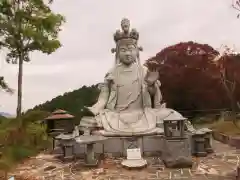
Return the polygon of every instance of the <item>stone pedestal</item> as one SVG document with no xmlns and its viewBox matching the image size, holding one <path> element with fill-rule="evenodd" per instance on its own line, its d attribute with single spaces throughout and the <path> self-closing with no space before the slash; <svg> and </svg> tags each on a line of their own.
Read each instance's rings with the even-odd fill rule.
<svg viewBox="0 0 240 180">
<path fill-rule="evenodd" d="M 94 135 L 83 135 L 76 138 L 75 139 L 76 143 L 80 145 L 86 145 L 85 158 L 85 165 L 88 166 L 97 166 L 99 161 L 98 160 L 95 155 L 94 145 L 97 143 L 101 142 L 107 139 L 106 137 Z"/>
<path fill-rule="evenodd" d="M 200 131 L 196 131 L 192 136 L 193 146 L 194 150 L 193 151 L 193 155 L 195 155 L 197 157 L 203 157 L 207 156 L 207 153 L 205 149 L 205 132 Z"/>
<path fill-rule="evenodd" d="M 126 152 L 127 148 L 134 146 L 136 146 L 140 148 L 143 156 L 159 156 L 161 153 L 162 149 L 164 149 L 164 147 L 162 144 L 163 135 L 149 135 L 147 136 L 138 136 L 133 139 L 130 137 L 109 137 L 105 140 L 102 142 L 96 141 L 94 144 L 94 152 L 98 154 L 110 154 L 114 157 L 125 157 L 127 156 Z M 77 156 L 81 157 L 85 156 L 86 152 L 86 144 L 82 143 L 78 143 L 77 140 L 74 146 L 75 152 Z"/>
<path fill-rule="evenodd" d="M 138 159 L 134 160 L 130 159 L 125 159 L 127 160 L 123 160 L 122 163 L 121 163 L 124 168 L 131 169 L 136 169 L 143 168 L 147 166 L 147 161 L 143 159 Z"/>
<path fill-rule="evenodd" d="M 192 163 L 191 150 L 191 144 L 188 137 L 184 138 L 166 139 L 163 140 L 163 147 L 164 147 L 161 158 L 163 161 L 166 167 L 171 168 L 181 168 L 192 167 L 193 161 Z"/>
</svg>

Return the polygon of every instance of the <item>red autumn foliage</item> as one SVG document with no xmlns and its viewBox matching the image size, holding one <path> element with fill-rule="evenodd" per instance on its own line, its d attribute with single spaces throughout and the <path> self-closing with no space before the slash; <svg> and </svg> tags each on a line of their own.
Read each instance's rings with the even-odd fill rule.
<svg viewBox="0 0 240 180">
<path fill-rule="evenodd" d="M 160 75 L 160 80 L 162 84 L 161 89 L 163 94 L 163 98 L 166 103 L 168 107 L 173 108 L 179 111 L 184 110 L 194 111 L 195 110 L 210 109 L 229 108 L 229 100 L 227 96 L 224 88 L 220 80 L 220 68 L 213 61 L 214 57 L 219 56 L 219 52 L 210 46 L 206 44 L 200 44 L 193 42 L 184 42 L 186 43 L 181 43 L 165 48 L 161 51 L 154 57 L 147 60 L 146 65 L 149 67 L 153 66 L 153 64 L 157 63 L 158 68 Z"/>
</svg>

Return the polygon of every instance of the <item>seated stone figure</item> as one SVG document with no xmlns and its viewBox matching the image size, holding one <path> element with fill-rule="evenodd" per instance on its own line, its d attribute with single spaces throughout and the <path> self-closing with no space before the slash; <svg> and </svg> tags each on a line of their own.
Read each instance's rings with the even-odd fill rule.
<svg viewBox="0 0 240 180">
<path fill-rule="evenodd" d="M 115 66 L 106 75 L 97 103 L 91 107 L 87 107 L 90 112 L 95 116 L 91 117 L 83 117 L 80 123 L 80 126 L 86 126 L 103 128 L 97 132 L 105 136 L 125 136 L 142 135 L 163 133 L 163 128 L 161 125 L 164 119 L 179 119 L 183 118 L 181 114 L 171 109 L 166 108 L 161 104 L 162 96 L 159 87 L 160 87 L 160 83 L 158 79 L 158 72 L 154 70 L 149 70 L 140 64 L 139 55 L 140 48 L 138 46 L 139 33 L 134 29 L 129 32 L 130 23 L 128 19 L 123 19 L 121 23 L 122 31 L 118 30 L 114 35 L 114 39 L 117 47 L 111 51 L 115 53 Z"/>
</svg>

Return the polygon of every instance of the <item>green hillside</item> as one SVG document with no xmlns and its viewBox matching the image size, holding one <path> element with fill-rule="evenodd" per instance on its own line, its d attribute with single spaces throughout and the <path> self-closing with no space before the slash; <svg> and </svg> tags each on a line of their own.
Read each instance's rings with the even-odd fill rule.
<svg viewBox="0 0 240 180">
<path fill-rule="evenodd" d="M 32 109 L 27 111 L 38 110 L 51 112 L 57 109 L 63 109 L 67 111 L 78 118 L 75 119 L 79 120 L 82 117 L 84 112 L 80 110 L 85 106 L 90 106 L 94 104 L 97 100 L 99 94 L 99 90 L 96 85 L 89 86 L 91 87 L 84 86 L 78 89 L 71 92 L 63 93 L 65 94 L 56 97 L 51 100 L 44 103 L 36 106 Z"/>
</svg>

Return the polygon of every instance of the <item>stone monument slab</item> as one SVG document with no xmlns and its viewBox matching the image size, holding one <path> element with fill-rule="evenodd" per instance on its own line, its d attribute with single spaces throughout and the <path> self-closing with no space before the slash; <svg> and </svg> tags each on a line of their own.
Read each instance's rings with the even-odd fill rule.
<svg viewBox="0 0 240 180">
<path fill-rule="evenodd" d="M 129 149 L 138 148 L 142 149 L 143 145 L 142 144 L 142 138 L 140 137 L 131 137 L 129 138 L 124 138 L 123 140 L 124 144 L 123 149 L 124 147 L 123 154 L 125 156 L 127 156 L 127 150 Z M 141 154 L 142 156 L 142 152 L 141 150 Z"/>
<path fill-rule="evenodd" d="M 146 166 L 147 165 L 147 161 L 146 160 L 142 158 L 142 154 L 141 149 L 134 146 L 130 146 L 127 150 L 127 159 L 122 161 L 122 163 L 121 163 L 123 167 L 130 168 L 130 169 L 133 168 L 141 168 Z"/>
<path fill-rule="evenodd" d="M 131 149 L 127 149 L 127 159 L 132 160 L 138 160 L 142 158 L 141 153 L 141 149 L 139 148 L 133 148 Z"/>
</svg>

